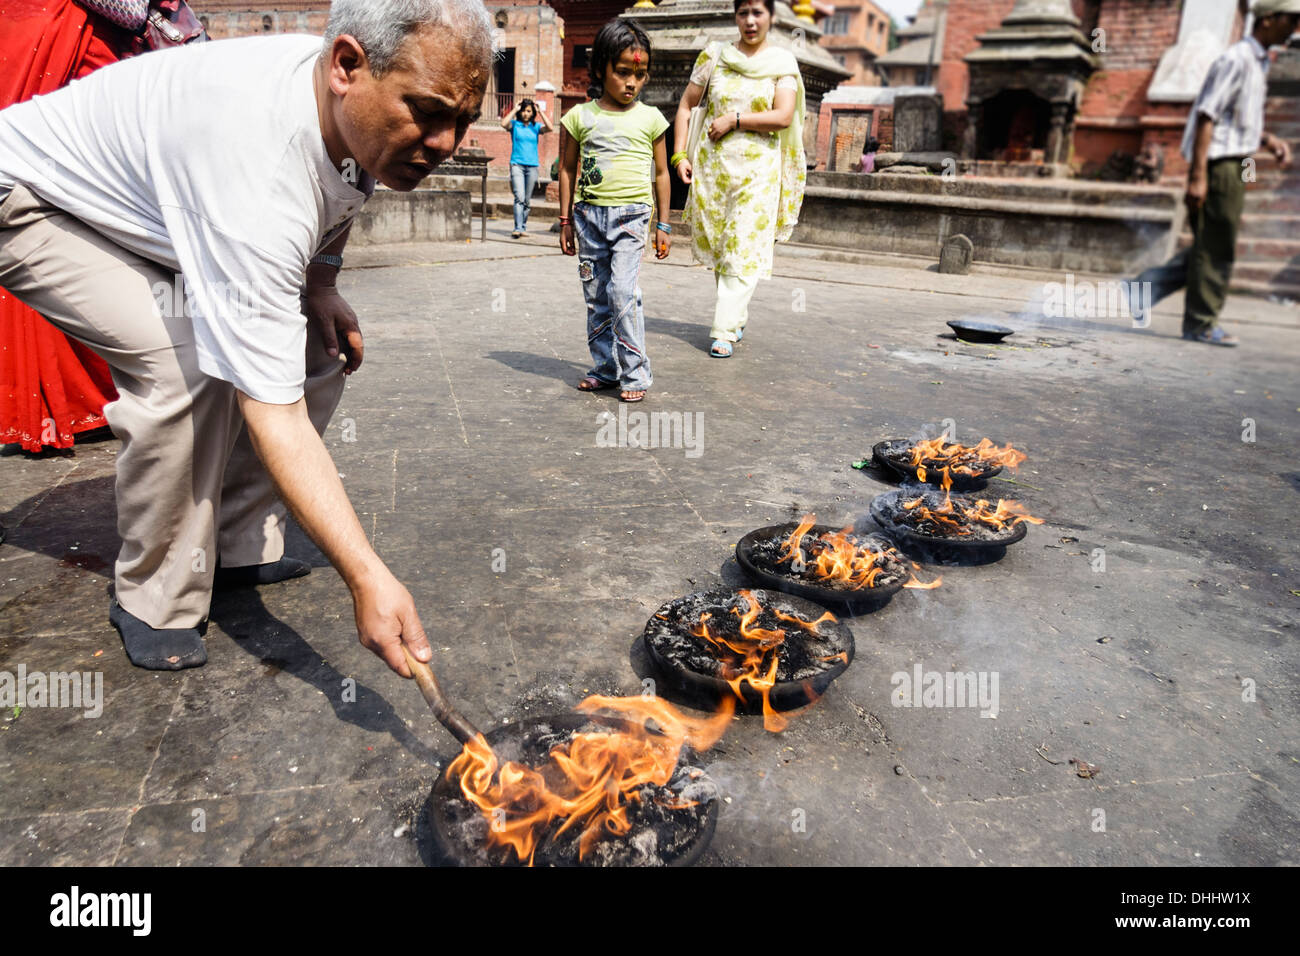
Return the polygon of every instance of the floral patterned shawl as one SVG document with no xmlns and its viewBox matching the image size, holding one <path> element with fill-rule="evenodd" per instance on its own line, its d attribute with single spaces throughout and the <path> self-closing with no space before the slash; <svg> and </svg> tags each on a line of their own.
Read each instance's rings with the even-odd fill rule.
<svg viewBox="0 0 1300 956">
<path fill-rule="evenodd" d="M 794 114 L 791 124 L 779 132 L 781 156 L 781 187 L 776 230 L 776 241 L 783 241 L 789 238 L 796 224 L 802 203 L 806 181 L 806 160 L 803 142 L 805 115 L 805 89 L 797 60 L 789 49 L 771 44 L 758 53 L 747 57 L 732 44 L 723 44 L 718 66 L 725 65 L 730 69 L 750 79 L 777 78 L 793 75 L 798 81 Z"/>
</svg>

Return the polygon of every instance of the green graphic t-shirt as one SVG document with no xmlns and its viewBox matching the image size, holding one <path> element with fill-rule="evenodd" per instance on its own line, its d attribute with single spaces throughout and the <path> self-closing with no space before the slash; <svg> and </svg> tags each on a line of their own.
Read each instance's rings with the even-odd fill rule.
<svg viewBox="0 0 1300 956">
<path fill-rule="evenodd" d="M 628 111 L 614 112 L 602 109 L 595 100 L 573 107 L 562 119 L 561 124 L 580 147 L 580 168 L 573 200 L 600 206 L 618 206 L 639 203 L 653 205 L 654 142 L 667 131 L 668 124 L 659 110 L 638 101 Z"/>
</svg>

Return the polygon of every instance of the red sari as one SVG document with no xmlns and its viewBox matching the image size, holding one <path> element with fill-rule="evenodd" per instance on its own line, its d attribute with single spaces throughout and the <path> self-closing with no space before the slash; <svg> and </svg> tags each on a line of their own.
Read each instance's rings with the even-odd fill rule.
<svg viewBox="0 0 1300 956">
<path fill-rule="evenodd" d="M 0 288 L 0 444 L 19 443 L 28 451 L 39 452 L 43 446 L 61 448 L 73 446 L 75 434 L 105 426 L 104 405 L 118 398 L 107 365 L 86 347 L 70 339 L 36 313 Z M 0 0 L 0 108 L 55 90 L 129 54 L 131 35 L 66 0 Z"/>
</svg>

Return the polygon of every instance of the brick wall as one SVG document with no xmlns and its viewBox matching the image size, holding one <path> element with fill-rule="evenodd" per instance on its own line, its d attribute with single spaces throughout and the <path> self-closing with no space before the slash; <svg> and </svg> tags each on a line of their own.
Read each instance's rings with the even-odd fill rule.
<svg viewBox="0 0 1300 956">
<path fill-rule="evenodd" d="M 1177 168 L 1177 143 L 1187 108 L 1150 105 L 1145 94 L 1162 54 L 1177 41 L 1183 0 L 1073 0 L 1075 12 L 1087 28 L 1094 22 L 1104 33 L 1105 46 L 1100 69 L 1091 77 L 1080 108 L 1074 143 L 1074 165 L 1086 172 L 1101 166 L 1115 150 L 1137 154 L 1148 140 L 1174 145 L 1166 150 L 1167 159 Z M 965 127 L 969 74 L 963 57 L 979 47 L 978 36 L 996 27 L 1012 11 L 1016 0 L 950 0 L 943 63 L 938 82 L 945 104 L 945 143 L 960 144 Z"/>
<path fill-rule="evenodd" d="M 960 116 L 963 126 L 968 92 L 969 74 L 963 58 L 979 47 L 978 36 L 998 26 L 1014 7 L 1016 0 L 950 0 L 946 23 L 943 56 L 938 83 L 948 117 Z"/>
<path fill-rule="evenodd" d="M 559 89 L 563 81 L 563 52 L 561 34 L 565 23 L 548 8 L 545 12 L 532 0 L 496 0 L 485 5 L 495 25 L 502 18 L 507 26 L 498 29 L 498 45 L 500 49 L 514 51 L 515 81 L 514 90 L 499 90 L 496 92 L 532 96 L 538 82 L 545 81 Z"/>
<path fill-rule="evenodd" d="M 265 33 L 303 33 L 323 35 L 328 17 L 329 3 L 319 3 L 285 8 L 290 5 L 260 8 L 248 3 L 239 5 L 203 3 L 199 0 L 193 6 L 206 26 L 209 36 L 213 39 L 255 35 Z"/>
<path fill-rule="evenodd" d="M 1178 33 L 1183 0 L 1106 0 L 1101 5 L 1097 27 L 1105 33 L 1106 50 L 1103 55 L 1104 69 L 1112 71 L 1153 71 L 1165 50 L 1176 42 Z"/>
</svg>

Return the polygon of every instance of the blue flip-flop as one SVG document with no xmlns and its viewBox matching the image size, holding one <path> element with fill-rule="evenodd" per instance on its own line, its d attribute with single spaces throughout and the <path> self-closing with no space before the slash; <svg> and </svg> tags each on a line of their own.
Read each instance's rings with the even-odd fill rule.
<svg viewBox="0 0 1300 956">
<path fill-rule="evenodd" d="M 710 356 L 716 358 L 728 358 L 732 356 L 733 352 L 733 348 L 732 344 L 723 340 L 715 340 L 712 344 L 710 350 Z"/>
</svg>

